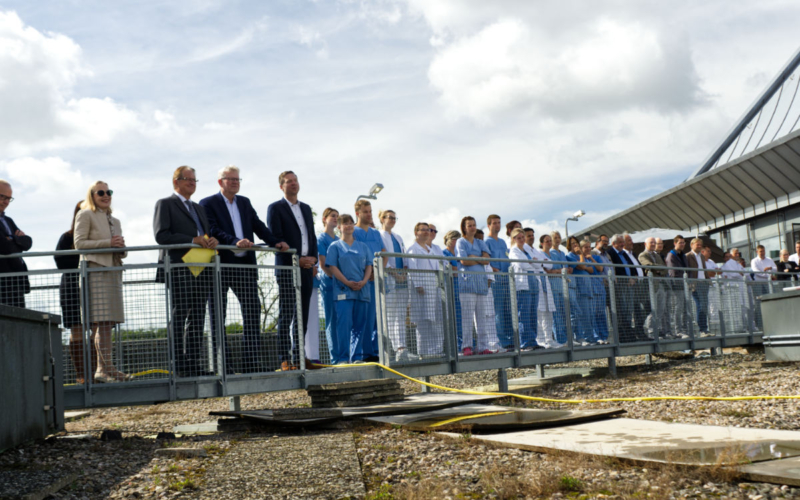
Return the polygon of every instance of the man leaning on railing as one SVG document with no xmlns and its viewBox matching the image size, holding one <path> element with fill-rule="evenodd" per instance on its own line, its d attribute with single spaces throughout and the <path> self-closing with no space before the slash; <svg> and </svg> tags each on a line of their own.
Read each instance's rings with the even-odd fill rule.
<svg viewBox="0 0 800 500">
<path fill-rule="evenodd" d="M 7 181 L 0 179 L 0 255 L 7 255 L 19 253 L 29 250 L 32 245 L 32 239 L 19 229 L 11 218 L 6 216 L 6 211 L 13 198 L 12 186 Z M 30 292 L 30 284 L 27 276 L 0 277 L 0 304 L 16 307 L 25 308 L 25 303 L 24 295 Z M 27 272 L 27 266 L 21 257 L 0 259 L 0 274 L 9 273 Z"/>
</svg>

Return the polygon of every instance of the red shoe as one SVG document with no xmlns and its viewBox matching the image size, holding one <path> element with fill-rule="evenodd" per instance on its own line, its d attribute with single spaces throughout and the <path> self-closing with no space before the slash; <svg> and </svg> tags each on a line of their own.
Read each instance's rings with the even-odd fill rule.
<svg viewBox="0 0 800 500">
<path fill-rule="evenodd" d="M 463 356 L 471 356 L 474 354 L 472 348 L 468 347 L 467 347 L 462 350 Z"/>
<path fill-rule="evenodd" d="M 486 349 L 477 354 L 481 355 L 494 354 L 497 352 L 487 349 Z"/>
</svg>

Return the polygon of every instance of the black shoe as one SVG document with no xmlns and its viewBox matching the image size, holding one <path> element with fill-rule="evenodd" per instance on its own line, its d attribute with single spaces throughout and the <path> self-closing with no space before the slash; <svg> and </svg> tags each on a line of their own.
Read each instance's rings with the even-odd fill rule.
<svg viewBox="0 0 800 500">
<path fill-rule="evenodd" d="M 379 362 L 380 360 L 381 359 L 377 356 L 368 356 L 363 360 L 366 362 Z"/>
</svg>

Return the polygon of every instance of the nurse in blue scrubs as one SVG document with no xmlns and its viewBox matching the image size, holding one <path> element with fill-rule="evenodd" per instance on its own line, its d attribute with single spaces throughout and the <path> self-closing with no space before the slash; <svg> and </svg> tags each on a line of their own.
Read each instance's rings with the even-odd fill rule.
<svg viewBox="0 0 800 500">
<path fill-rule="evenodd" d="M 358 220 L 353 234 L 356 241 L 364 243 L 369 248 L 369 260 L 371 266 L 376 252 L 386 252 L 381 233 L 373 227 L 372 207 L 369 201 L 361 199 L 356 202 L 355 209 Z M 376 362 L 379 360 L 378 349 L 376 302 L 374 281 L 371 277 L 367 286 L 373 308 L 368 313 L 368 322 L 371 326 L 369 330 L 369 338 L 364 340 L 363 345 L 364 353 L 358 352 L 359 359 Z M 383 266 L 387 266 L 388 258 L 384 257 Z"/>
<path fill-rule="evenodd" d="M 552 288 L 556 311 L 554 317 L 554 321 L 556 340 L 562 344 L 567 342 L 565 308 L 563 290 L 564 283 L 562 277 L 551 277 L 551 288 Z M 553 247 L 548 253 L 551 260 L 563 262 L 567 260 L 565 253 L 560 250 L 561 236 L 557 230 L 550 233 Z M 560 276 L 562 267 L 567 267 L 567 274 L 571 274 L 572 270 L 570 267 L 560 264 L 553 264 L 552 270 L 557 271 Z"/>
<path fill-rule="evenodd" d="M 334 300 L 336 304 L 336 329 L 338 341 L 337 349 L 343 349 L 344 339 L 349 340 L 349 362 L 366 361 L 363 343 L 368 342 L 371 328 L 369 310 L 372 309 L 374 316 L 374 305 L 370 300 L 368 284 L 372 275 L 372 261 L 370 257 L 370 250 L 365 244 L 354 239 L 355 225 L 352 216 L 344 214 L 339 217 L 339 228 L 342 238 L 332 243 L 327 250 L 326 264 L 334 277 Z"/>
<path fill-rule="evenodd" d="M 592 330 L 591 309 L 584 311 L 585 307 L 591 307 L 591 288 L 584 265 L 570 264 L 573 276 L 569 280 L 569 295 L 570 315 L 574 345 L 580 345 L 587 343 Z M 576 237 L 568 237 L 566 248 L 570 250 L 565 259 L 570 262 L 580 262 L 581 258 L 580 245 Z"/>
<path fill-rule="evenodd" d="M 445 234 L 444 241 L 446 247 L 443 251 L 443 255 L 449 257 L 453 257 L 453 259 L 448 261 L 453 269 L 457 269 L 459 263 L 455 259 L 455 248 L 457 240 L 459 239 L 461 235 L 458 231 L 452 230 Z M 454 285 L 453 289 L 454 293 L 454 299 L 456 320 L 457 338 L 458 350 L 461 351 L 462 347 L 462 335 L 461 312 L 461 307 L 459 294 L 458 275 L 454 273 Z"/>
<path fill-rule="evenodd" d="M 331 244 L 339 239 L 334 230 L 338 224 L 339 212 L 331 207 L 324 209 L 322 220 L 326 230 L 318 236 L 318 260 L 321 272 L 319 289 L 321 294 L 325 319 L 325 330 L 330 359 L 330 364 L 347 362 L 349 358 L 349 339 L 345 335 L 344 349 L 341 348 L 336 332 L 336 322 L 334 294 L 334 278 L 332 273 L 326 265 L 327 251 Z"/>
<path fill-rule="evenodd" d="M 492 294 L 495 316 L 495 328 L 500 346 L 508 350 L 514 350 L 514 343 L 512 321 L 512 313 L 510 306 L 509 293 L 510 293 L 508 272 L 510 267 L 510 262 L 492 261 L 490 265 L 492 270 L 495 274 L 492 286 Z M 499 215 L 488 215 L 487 222 L 488 235 L 483 240 L 489 251 L 490 257 L 498 259 L 507 259 L 509 250 L 505 240 L 499 237 L 501 226 L 501 219 Z"/>
</svg>

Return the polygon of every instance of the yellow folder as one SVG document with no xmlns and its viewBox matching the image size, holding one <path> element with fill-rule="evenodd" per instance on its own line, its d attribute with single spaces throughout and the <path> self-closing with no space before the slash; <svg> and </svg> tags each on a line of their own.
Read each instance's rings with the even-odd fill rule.
<svg viewBox="0 0 800 500">
<path fill-rule="evenodd" d="M 217 251 L 213 249 L 203 248 L 191 248 L 182 258 L 183 262 L 188 264 L 193 263 L 202 263 L 204 264 L 211 263 L 217 253 Z M 196 266 L 189 266 L 188 268 L 194 277 L 196 277 L 200 275 L 206 267 Z M 208 239 L 207 235 L 203 236 Z"/>
</svg>

